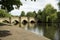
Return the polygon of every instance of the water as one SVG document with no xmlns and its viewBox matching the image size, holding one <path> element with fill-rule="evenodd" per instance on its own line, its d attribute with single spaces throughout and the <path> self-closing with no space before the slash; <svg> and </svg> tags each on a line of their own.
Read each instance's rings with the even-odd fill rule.
<svg viewBox="0 0 60 40">
<path fill-rule="evenodd" d="M 50 24 L 44 23 L 37 24 L 35 23 L 32 24 L 30 23 L 26 24 L 20 24 L 20 27 L 24 29 L 32 32 L 39 36 L 44 36 L 52 40 L 60 40 L 60 26 L 59 28 L 60 25 L 56 24 L 48 23 Z"/>
</svg>

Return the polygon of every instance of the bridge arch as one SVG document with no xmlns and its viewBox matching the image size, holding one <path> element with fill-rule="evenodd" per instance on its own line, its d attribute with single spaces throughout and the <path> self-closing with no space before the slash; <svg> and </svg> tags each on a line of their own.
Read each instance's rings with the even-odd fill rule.
<svg viewBox="0 0 60 40">
<path fill-rule="evenodd" d="M 28 23 L 28 21 L 24 20 L 23 19 L 22 23 Z"/>
<path fill-rule="evenodd" d="M 35 21 L 33 20 L 31 20 L 30 23 L 35 23 Z"/>
<path fill-rule="evenodd" d="M 30 24 L 31 23 L 35 22 L 34 23 L 36 22 L 35 18 L 31 17 L 29 19 Z"/>
<path fill-rule="evenodd" d="M 22 17 L 20 18 L 21 22 L 21 23 L 25 21 L 26 22 L 28 22 L 28 18 L 26 17 Z"/>
<path fill-rule="evenodd" d="M 26 22 L 31 23 L 32 22 L 36 22 L 35 18 L 31 17 L 11 17 L 11 22 L 12 24 L 15 20 L 16 23 L 16 21 L 22 23 L 22 22 Z M 2 21 L 6 20 L 10 22 L 9 18 L 0 18 L 0 22 L 4 22 Z"/>
<path fill-rule="evenodd" d="M 19 17 L 11 17 L 11 23 L 18 21 L 19 23 Z"/>
</svg>

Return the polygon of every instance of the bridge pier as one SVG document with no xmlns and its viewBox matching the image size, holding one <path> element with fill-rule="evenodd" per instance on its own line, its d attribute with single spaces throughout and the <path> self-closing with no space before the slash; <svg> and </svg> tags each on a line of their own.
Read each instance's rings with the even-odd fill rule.
<svg viewBox="0 0 60 40">
<path fill-rule="evenodd" d="M 10 25 L 12 22 L 11 21 L 11 17 L 9 17 L 9 19 Z"/>
<path fill-rule="evenodd" d="M 21 27 L 21 17 L 19 15 L 19 27 Z"/>
</svg>

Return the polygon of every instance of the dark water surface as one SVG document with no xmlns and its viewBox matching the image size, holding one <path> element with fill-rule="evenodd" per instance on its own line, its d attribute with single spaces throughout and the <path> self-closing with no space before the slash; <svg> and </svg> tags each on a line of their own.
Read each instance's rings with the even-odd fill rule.
<svg viewBox="0 0 60 40">
<path fill-rule="evenodd" d="M 32 23 L 34 24 L 29 23 L 27 24 L 20 24 L 20 27 L 26 30 L 28 30 L 36 34 L 36 35 L 43 36 L 44 36 L 52 40 L 60 40 L 60 24 L 50 23 L 46 24 L 48 23 L 38 23 L 40 24 Z"/>
</svg>

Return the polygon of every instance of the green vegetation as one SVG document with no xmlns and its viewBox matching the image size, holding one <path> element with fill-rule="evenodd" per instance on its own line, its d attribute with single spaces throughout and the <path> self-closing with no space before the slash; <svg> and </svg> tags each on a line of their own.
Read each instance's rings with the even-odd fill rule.
<svg viewBox="0 0 60 40">
<path fill-rule="evenodd" d="M 36 18 L 41 21 L 42 21 L 42 11 L 40 9 L 37 14 L 37 17 Z"/>
<path fill-rule="evenodd" d="M 33 1 L 37 1 L 35 0 L 30 0 Z M 28 0 L 24 0 L 26 1 Z"/>
<path fill-rule="evenodd" d="M 58 21 L 60 18 L 59 14 L 60 16 L 60 12 L 56 12 L 58 11 L 50 4 L 47 4 L 43 10 L 41 11 L 40 9 L 36 14 L 36 11 L 31 12 L 27 12 L 26 16 L 24 11 L 22 11 L 20 16 L 21 16 L 34 17 L 35 18 L 39 21 L 44 22 L 53 22 L 51 23 L 56 22 L 60 22 Z M 0 17 L 10 17 L 11 15 L 7 12 L 9 12 L 13 9 L 13 5 L 16 5 L 18 9 L 20 6 L 21 5 L 22 5 L 21 1 L 19 0 L 12 0 L 14 1 L 10 0 L 1 0 L 0 3 L 2 5 L 1 8 L 6 10 L 0 10 Z M 58 4 L 59 6 L 59 10 L 60 8 L 60 0 Z M 24 0 L 26 1 L 28 0 Z M 30 0 L 32 1 L 34 1 L 32 0 Z M 37 0 L 34 0 L 35 1 Z"/>
<path fill-rule="evenodd" d="M 49 26 L 48 25 L 50 24 L 46 24 L 46 26 L 44 28 L 44 36 L 52 40 L 54 40 L 56 29 L 57 31 L 57 27 L 55 23 L 55 25 L 53 24 Z"/>
<path fill-rule="evenodd" d="M 32 12 L 28 12 L 26 16 L 28 17 L 32 17 L 33 15 L 32 16 L 33 13 Z"/>
<path fill-rule="evenodd" d="M 25 15 L 28 17 L 35 17 L 36 16 L 36 12 L 35 11 L 33 12 L 29 12 Z"/>
<path fill-rule="evenodd" d="M 58 3 L 59 9 L 60 11 L 60 0 Z"/>
<path fill-rule="evenodd" d="M 21 5 L 22 5 L 21 1 L 19 0 L 12 0 L 14 1 L 10 0 L 0 0 L 1 9 L 5 9 L 4 10 L 0 10 L 0 17 L 9 17 L 10 21 L 11 24 L 11 15 L 7 12 L 9 12 L 14 9 L 13 6 L 14 5 L 16 5 L 18 9 L 20 6 Z"/>
<path fill-rule="evenodd" d="M 57 12 L 58 20 L 56 21 L 60 22 L 60 12 Z"/>
<path fill-rule="evenodd" d="M 7 11 L 3 10 L 0 10 L 0 18 L 3 17 L 11 17 L 11 13 L 10 15 Z"/>
<path fill-rule="evenodd" d="M 39 10 L 36 14 L 35 10 L 34 12 L 27 12 L 26 16 L 29 17 L 35 17 L 38 21 L 45 22 L 53 22 L 51 23 L 56 22 L 57 22 L 58 17 L 57 12 L 56 8 L 55 10 L 54 8 L 51 4 L 47 4 L 45 8 L 44 7 L 43 11 Z"/>
<path fill-rule="evenodd" d="M 37 11 L 33 11 L 33 14 L 32 14 L 35 19 L 37 15 L 36 12 Z"/>
<path fill-rule="evenodd" d="M 55 8 L 54 10 L 54 8 L 51 4 L 47 4 L 42 13 L 42 17 L 44 18 L 41 19 L 45 22 L 47 22 L 51 21 L 52 22 L 57 19 L 57 12 Z M 43 19 L 44 19 L 45 20 L 43 20 Z"/>
<path fill-rule="evenodd" d="M 25 12 L 23 11 L 22 11 L 20 16 L 25 16 Z"/>
<path fill-rule="evenodd" d="M 21 0 L 12 0 L 14 1 L 10 0 L 1 0 L 0 3 L 2 5 L 1 8 L 7 10 L 9 13 L 12 9 L 13 11 L 13 5 L 16 5 L 18 9 L 19 7 L 21 7 L 19 6 L 23 4 L 19 1 Z"/>
</svg>

